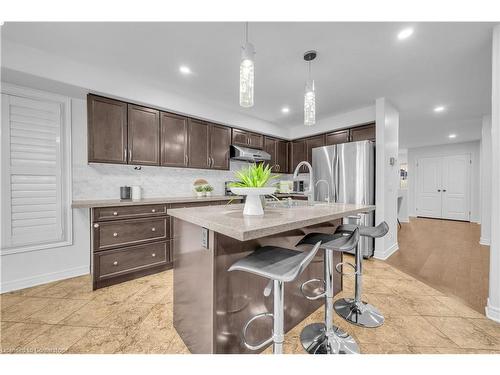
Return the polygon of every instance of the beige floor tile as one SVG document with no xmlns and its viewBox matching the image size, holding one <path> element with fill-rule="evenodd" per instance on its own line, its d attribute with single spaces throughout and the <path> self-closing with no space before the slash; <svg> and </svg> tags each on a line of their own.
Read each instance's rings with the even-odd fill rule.
<svg viewBox="0 0 500 375">
<path fill-rule="evenodd" d="M 123 329 L 97 328 L 93 328 L 86 334 L 69 348 L 65 353 L 96 354 L 112 354 L 118 351 L 123 343 L 127 338 L 127 332 Z"/>
<path fill-rule="evenodd" d="M 15 353 L 17 348 L 25 345 L 34 339 L 48 330 L 51 326 L 47 325 L 26 323 L 13 323 L 13 325 L 9 327 L 2 332 L 1 343 L 3 353 L 4 352 L 8 352 Z"/>
<path fill-rule="evenodd" d="M 140 283 L 133 281 L 119 284 L 99 289 L 93 292 L 95 295 L 94 299 L 100 301 L 110 301 L 123 302 L 127 300 L 146 286 Z"/>
<path fill-rule="evenodd" d="M 172 294 L 172 289 L 163 285 L 160 285 L 147 283 L 145 288 L 142 289 L 135 294 L 131 297 L 131 301 L 149 303 L 154 304 L 158 304 L 160 303 L 165 304 L 170 302 Z"/>
<path fill-rule="evenodd" d="M 92 290 L 92 285 L 91 281 L 90 276 L 86 275 L 62 281 L 53 286 L 44 289 L 34 294 L 38 297 L 64 298 L 79 299 L 83 299 L 87 300 L 92 299 L 95 297 Z"/>
<path fill-rule="evenodd" d="M 110 301 L 100 301 L 92 300 L 65 318 L 60 324 L 73 326 L 102 327 L 107 325 L 104 320 L 115 311 L 123 306 L 118 302 Z"/>
<path fill-rule="evenodd" d="M 438 329 L 445 334 L 459 346 L 463 348 L 477 349 L 500 350 L 500 340 L 491 336 L 467 319 L 459 317 L 425 317 L 425 319 L 431 323 L 431 325 Z"/>
<path fill-rule="evenodd" d="M 79 309 L 89 301 L 83 300 L 57 299 L 49 299 L 50 303 L 48 305 L 26 318 L 27 322 L 37 323 L 56 324 L 63 320 L 71 314 Z"/>
<path fill-rule="evenodd" d="M 438 299 L 434 296 L 422 295 L 420 296 L 414 295 L 403 298 L 406 304 L 406 305 L 421 315 L 438 316 L 459 316 L 456 312 Z"/>
<path fill-rule="evenodd" d="M 30 342 L 22 348 L 18 348 L 20 352 L 31 353 L 63 353 L 85 335 L 91 328 L 85 327 L 74 327 L 68 326 L 52 325 L 49 329 Z"/>
<path fill-rule="evenodd" d="M 424 295 L 442 296 L 442 293 L 435 289 L 415 279 L 392 279 L 378 278 L 378 282 L 385 285 L 391 291 L 404 297 L 409 296 L 418 295 L 416 296 Z"/>
<path fill-rule="evenodd" d="M 2 335 L 4 331 L 4 330 L 13 325 L 17 323 L 13 322 L 2 321 L 1 323 L 0 321 L 0 339 Z"/>
<path fill-rule="evenodd" d="M 54 281 L 56 282 L 52 282 L 35 286 L 33 287 L 23 289 L 10 292 L 3 294 L 3 295 L 24 296 L 33 296 L 43 290 L 51 287 L 57 284 L 62 281 Z"/>
<path fill-rule="evenodd" d="M 364 301 L 371 304 L 377 308 L 381 312 L 384 317 L 393 317 L 410 316 L 419 315 L 417 311 L 413 307 L 407 300 L 399 295 L 395 294 L 366 294 L 362 297 Z"/>
<path fill-rule="evenodd" d="M 23 297 L 23 300 L 7 308 L 2 312 L 1 319 L 4 321 L 8 321 L 23 322 L 31 315 L 46 307 L 51 301 L 45 298 L 29 297 Z"/>
<path fill-rule="evenodd" d="M 128 302 L 126 303 L 121 303 L 120 305 L 113 309 L 113 311 L 103 322 L 107 327 L 112 328 L 128 328 L 140 324 L 151 311 L 155 305 L 150 304 L 134 302 Z"/>
<path fill-rule="evenodd" d="M 497 339 L 498 340 L 500 340 L 500 323 L 498 323 L 489 319 L 468 319 L 471 323 L 478 327 L 489 335 Z"/>
<path fill-rule="evenodd" d="M 361 354 L 365 353 L 374 354 L 413 354 L 413 353 L 410 347 L 406 345 L 386 344 L 361 344 L 360 347 Z"/>
<path fill-rule="evenodd" d="M 4 311 L 11 306 L 23 300 L 22 296 L 15 295 L 11 295 L 3 294 L 4 295 L 0 295 L 0 307 L 2 312 Z"/>
<path fill-rule="evenodd" d="M 455 312 L 455 314 L 461 317 L 471 318 L 486 319 L 486 316 L 467 306 L 463 303 L 454 297 L 444 296 L 435 296 L 435 298 L 444 304 Z"/>
<path fill-rule="evenodd" d="M 500 353 L 500 351 L 477 349 L 452 348 L 447 348 L 425 347 L 411 347 L 412 352 L 416 354 L 496 354 Z"/>
</svg>

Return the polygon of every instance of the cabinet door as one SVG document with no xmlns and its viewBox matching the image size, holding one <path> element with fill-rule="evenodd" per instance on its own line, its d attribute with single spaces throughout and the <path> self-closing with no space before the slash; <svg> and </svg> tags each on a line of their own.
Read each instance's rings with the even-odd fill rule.
<svg viewBox="0 0 500 375">
<path fill-rule="evenodd" d="M 93 162 L 127 164 L 127 104 L 122 102 L 92 95 L 88 95 L 87 99 L 88 121 L 88 162 Z"/>
<path fill-rule="evenodd" d="M 330 133 L 326 135 L 326 145 L 333 145 L 338 144 L 345 143 L 349 142 L 349 130 L 347 129 L 348 130 L 343 130 Z"/>
<path fill-rule="evenodd" d="M 370 125 L 353 128 L 352 128 L 350 132 L 351 134 L 350 141 L 354 142 L 359 141 L 368 140 L 375 141 L 376 137 L 376 133 L 375 124 L 370 124 Z"/>
<path fill-rule="evenodd" d="M 312 137 L 306 139 L 307 157 L 307 161 L 312 164 L 312 149 L 317 147 L 321 147 L 325 145 L 325 136 L 324 134 Z"/>
<path fill-rule="evenodd" d="M 161 166 L 183 167 L 187 167 L 188 151 L 188 122 L 186 117 L 176 115 L 162 112 L 161 115 L 160 127 L 161 141 Z"/>
<path fill-rule="evenodd" d="M 306 160 L 307 154 L 306 146 L 306 142 L 305 139 L 300 139 L 298 140 L 292 141 L 291 146 L 291 153 L 290 157 L 291 165 L 291 172 L 292 174 L 295 170 L 296 166 L 302 161 Z M 306 169 L 302 167 L 300 171 L 305 173 Z"/>
<path fill-rule="evenodd" d="M 209 159 L 209 128 L 205 122 L 193 119 L 188 119 L 188 166 L 194 168 L 210 168 Z"/>
<path fill-rule="evenodd" d="M 264 137 L 264 151 L 270 154 L 272 156 L 271 157 L 270 161 L 264 163 L 266 164 L 270 166 L 271 166 L 273 172 L 277 172 L 280 170 L 278 165 L 277 156 L 277 144 L 278 140 L 274 138 L 269 137 L 265 136 L 267 137 Z"/>
<path fill-rule="evenodd" d="M 282 173 L 289 173 L 288 162 L 288 142 L 286 141 L 279 140 L 277 143 L 277 155 L 276 157 L 278 165 L 278 171 Z"/>
<path fill-rule="evenodd" d="M 249 144 L 248 133 L 244 131 L 237 129 L 232 129 L 232 144 L 247 147 L 249 147 Z"/>
<path fill-rule="evenodd" d="M 159 111 L 144 107 L 128 104 L 128 164 L 151 165 L 159 165 L 160 144 Z"/>
<path fill-rule="evenodd" d="M 212 169 L 216 169 L 229 170 L 229 154 L 231 139 L 231 129 L 227 127 L 219 125 L 210 124 L 210 165 Z"/>
<path fill-rule="evenodd" d="M 263 149 L 264 145 L 264 136 L 259 134 L 252 133 L 248 133 L 248 139 L 249 147 L 257 149 Z"/>
</svg>

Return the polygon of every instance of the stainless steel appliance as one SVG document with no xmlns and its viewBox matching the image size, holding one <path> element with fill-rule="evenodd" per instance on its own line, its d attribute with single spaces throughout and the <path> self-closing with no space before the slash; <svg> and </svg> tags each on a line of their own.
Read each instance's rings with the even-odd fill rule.
<svg viewBox="0 0 500 375">
<path fill-rule="evenodd" d="M 312 156 L 315 188 L 315 201 L 326 201 L 330 193 L 330 202 L 360 204 L 375 204 L 375 144 L 370 141 L 360 141 L 315 148 L 312 151 Z M 360 237 L 360 244 L 363 256 L 368 258 L 374 255 L 374 238 Z M 375 212 L 361 215 L 360 225 L 374 226 Z M 345 222 L 355 223 L 355 219 L 344 219 Z M 322 180 L 328 182 L 318 184 Z"/>
<path fill-rule="evenodd" d="M 271 155 L 263 150 L 254 149 L 235 145 L 231 145 L 230 150 L 230 155 L 231 159 L 235 160 L 239 160 L 252 162 L 265 161 L 271 160 Z"/>
</svg>

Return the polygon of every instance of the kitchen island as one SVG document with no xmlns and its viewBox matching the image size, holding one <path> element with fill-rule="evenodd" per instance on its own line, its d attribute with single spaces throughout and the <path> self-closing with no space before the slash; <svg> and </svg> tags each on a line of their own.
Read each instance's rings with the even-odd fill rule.
<svg viewBox="0 0 500 375">
<path fill-rule="evenodd" d="M 223 206 L 169 209 L 168 213 L 173 219 L 174 305 L 174 327 L 192 353 L 251 353 L 242 343 L 241 331 L 246 321 L 256 314 L 272 311 L 272 297 L 264 297 L 263 292 L 268 280 L 248 273 L 226 271 L 233 263 L 259 247 L 269 245 L 297 249 L 296 244 L 309 231 L 332 233 L 343 217 L 374 210 L 374 206 L 347 204 L 334 204 L 301 202 L 291 207 L 285 207 L 278 204 L 266 209 L 263 216 L 244 216 L 242 204 Z M 285 331 L 288 331 L 322 305 L 322 299 L 314 301 L 308 300 L 301 295 L 300 286 L 304 281 L 315 278 L 323 280 L 323 254 L 319 253 L 317 257 L 296 281 L 285 284 Z M 253 323 L 248 335 L 250 342 L 260 342 L 271 334 L 272 319 L 260 319 Z M 337 273 L 334 278 L 335 292 L 341 291 L 341 276 Z M 340 262 L 342 255 L 336 252 L 334 262 Z M 310 289 L 309 293 L 319 292 Z"/>
</svg>

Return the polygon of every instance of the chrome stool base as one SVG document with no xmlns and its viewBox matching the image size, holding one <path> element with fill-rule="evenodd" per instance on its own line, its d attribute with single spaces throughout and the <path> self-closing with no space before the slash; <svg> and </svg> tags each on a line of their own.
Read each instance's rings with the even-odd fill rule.
<svg viewBox="0 0 500 375">
<path fill-rule="evenodd" d="M 375 328 L 381 326 L 384 322 L 384 316 L 372 305 L 362 301 L 356 301 L 355 299 L 347 298 L 338 299 L 334 304 L 334 309 L 336 313 L 349 322 L 356 325 L 369 328 Z"/>
<path fill-rule="evenodd" d="M 310 354 L 359 354 L 360 352 L 359 346 L 351 336 L 338 327 L 334 326 L 330 334 L 327 334 L 325 324 L 321 323 L 313 323 L 304 328 L 301 333 L 300 338 L 303 348 Z"/>
</svg>

